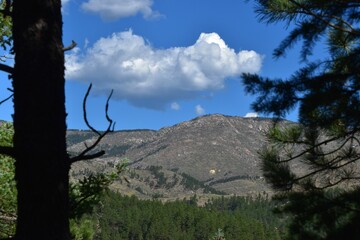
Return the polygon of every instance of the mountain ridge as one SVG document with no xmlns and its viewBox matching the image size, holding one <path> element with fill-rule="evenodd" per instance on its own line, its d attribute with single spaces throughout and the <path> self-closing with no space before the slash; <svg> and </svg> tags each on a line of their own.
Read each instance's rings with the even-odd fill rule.
<svg viewBox="0 0 360 240">
<path fill-rule="evenodd" d="M 161 167 L 160 172 L 167 177 L 168 185 L 173 184 L 178 195 L 182 186 L 172 183 L 170 178 L 181 182 L 184 177 L 192 178 L 202 184 L 200 191 L 204 191 L 204 186 L 208 186 L 218 191 L 228 194 L 244 195 L 261 192 L 271 192 L 263 179 L 259 159 L 257 153 L 266 142 L 265 133 L 273 123 L 273 119 L 261 118 L 248 118 L 218 114 L 211 114 L 202 116 L 157 130 L 142 129 L 117 131 L 107 135 L 99 145 L 96 150 L 105 150 L 106 154 L 99 159 L 83 163 L 73 168 L 75 172 L 83 168 L 93 168 L 92 164 L 98 164 L 105 172 L 106 166 L 125 158 L 130 160 L 129 168 L 139 175 L 139 179 L 133 181 L 133 188 L 139 188 L 146 189 L 146 192 L 156 192 L 156 183 L 160 180 L 154 178 L 154 174 L 149 173 L 149 169 L 156 167 Z M 74 154 L 84 149 L 84 141 L 88 144 L 95 140 L 95 135 L 88 131 L 82 131 L 68 130 L 68 151 Z M 155 183 L 146 185 L 146 179 Z M 173 189 L 165 189 L 170 195 Z M 142 173 L 145 177 L 140 177 Z"/>
</svg>

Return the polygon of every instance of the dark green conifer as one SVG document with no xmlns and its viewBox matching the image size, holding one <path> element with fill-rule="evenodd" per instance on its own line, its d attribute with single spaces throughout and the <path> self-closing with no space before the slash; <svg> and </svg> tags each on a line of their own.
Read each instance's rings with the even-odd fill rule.
<svg viewBox="0 0 360 240">
<path fill-rule="evenodd" d="M 261 153 L 263 171 L 266 178 L 275 190 L 279 191 L 278 197 L 287 201 L 280 210 L 293 214 L 291 230 L 292 239 L 359 239 L 360 231 L 354 222 L 360 222 L 360 190 L 359 186 L 360 170 L 358 161 L 360 157 L 360 142 L 359 138 L 360 120 L 360 5 L 358 1 L 339 0 L 331 1 L 320 0 L 316 1 L 302 0 L 257 0 L 256 10 L 261 21 L 268 23 L 287 22 L 292 30 L 273 53 L 275 58 L 281 57 L 298 42 L 303 43 L 300 55 L 303 66 L 287 79 L 271 79 L 252 74 L 243 74 L 243 82 L 247 92 L 256 95 L 257 99 L 252 105 L 254 110 L 280 118 L 298 107 L 298 124 L 280 124 L 278 121 L 268 133 L 269 143 Z M 328 53 L 321 59 L 312 55 L 315 44 L 320 44 Z M 301 166 L 304 171 L 300 171 L 296 166 Z"/>
</svg>

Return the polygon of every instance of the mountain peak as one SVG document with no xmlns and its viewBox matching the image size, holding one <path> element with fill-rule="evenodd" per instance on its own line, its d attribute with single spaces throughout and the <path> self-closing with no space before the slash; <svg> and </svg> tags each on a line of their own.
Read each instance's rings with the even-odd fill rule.
<svg viewBox="0 0 360 240">
<path fill-rule="evenodd" d="M 182 122 L 173 126 L 163 128 L 157 131 L 135 130 L 119 131 L 105 136 L 98 149 L 106 150 L 106 155 L 97 162 L 113 162 L 123 158 L 128 158 L 131 162 L 130 167 L 138 171 L 148 169 L 153 166 L 157 166 L 167 171 L 175 171 L 179 174 L 185 174 L 204 184 L 210 185 L 218 190 L 236 194 L 241 194 L 251 191 L 249 186 L 253 185 L 255 189 L 265 191 L 269 190 L 264 183 L 260 167 L 260 162 L 257 153 L 266 141 L 265 132 L 273 123 L 271 119 L 259 118 L 247 118 L 236 116 L 228 116 L 220 114 L 213 114 L 200 116 L 188 121 Z M 82 133 L 72 131 L 69 135 L 69 152 L 79 152 L 84 147 L 83 143 L 70 140 L 75 138 L 92 142 L 96 137 L 90 135 L 79 137 Z"/>
</svg>

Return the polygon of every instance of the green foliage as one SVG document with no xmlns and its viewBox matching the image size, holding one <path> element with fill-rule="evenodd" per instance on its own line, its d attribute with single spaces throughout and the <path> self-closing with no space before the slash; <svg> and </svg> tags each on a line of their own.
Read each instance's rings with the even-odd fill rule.
<svg viewBox="0 0 360 240">
<path fill-rule="evenodd" d="M 181 174 L 183 178 L 181 182 L 185 189 L 191 190 L 195 190 L 194 191 L 199 189 L 200 188 L 204 187 L 203 183 L 191 176 L 185 173 L 183 173 Z"/>
<path fill-rule="evenodd" d="M 181 176 L 183 177 L 181 183 L 184 187 L 186 189 L 195 191 L 201 188 L 204 188 L 204 193 L 211 193 L 216 194 L 223 195 L 226 193 L 217 190 L 208 185 L 206 185 L 202 182 L 189 175 L 185 173 L 182 173 Z"/>
<path fill-rule="evenodd" d="M 17 199 L 17 195 L 16 186 L 14 178 L 14 161 L 11 157 L 0 155 L 0 238 L 5 238 L 5 237 L 14 235 L 15 231 L 15 226 L 17 206 L 16 207 Z M 12 139 L 14 131 L 13 132 L 12 124 L 6 123 L 0 123 L 0 146 L 12 146 Z"/>
<path fill-rule="evenodd" d="M 70 218 L 81 218 L 84 214 L 92 212 L 94 207 L 100 202 L 101 197 L 108 189 L 109 185 L 119 178 L 119 176 L 126 168 L 128 161 L 124 160 L 114 166 L 114 171 L 106 173 L 101 172 L 99 173 L 91 173 L 87 176 L 77 182 L 70 183 L 70 190 L 69 194 L 70 202 Z"/>
<path fill-rule="evenodd" d="M 293 143 L 299 141 L 300 137 L 301 139 L 302 130 L 300 126 L 296 124 L 294 124 L 287 127 L 283 129 L 279 128 L 281 127 L 275 126 L 269 130 L 267 136 L 271 142 L 272 141 L 274 143 L 278 142 L 279 143 L 287 143 L 285 142 Z"/>
<path fill-rule="evenodd" d="M 296 175 L 290 171 L 290 167 L 285 160 L 285 162 L 279 158 L 280 152 L 273 146 L 265 148 L 259 153 L 262 160 L 262 169 L 264 176 L 274 189 L 279 190 L 290 190 L 293 186 L 294 179 L 296 178 Z"/>
<path fill-rule="evenodd" d="M 119 178 L 119 174 L 125 171 L 128 161 L 125 159 L 114 166 L 113 172 L 90 174 L 77 182 L 71 183 L 69 195 L 70 199 L 70 216 L 71 232 L 74 239 L 79 240 L 85 240 L 92 239 L 95 233 L 94 224 L 91 219 L 85 218 L 83 216 L 92 212 L 94 207 L 99 204 L 101 197 L 107 190 L 110 184 L 115 180 Z M 14 235 L 15 231 L 17 204 L 17 197 L 16 184 L 14 178 L 14 159 L 7 156 L 0 155 L 0 238 L 5 238 Z M 12 146 L 12 139 L 14 134 L 13 125 L 10 123 L 1 123 L 0 128 L 0 146 Z"/>
<path fill-rule="evenodd" d="M 16 187 L 14 179 L 14 161 L 12 158 L 5 156 L 0 156 L 0 238 L 13 235 L 15 231 L 15 227 L 17 204 L 16 206 L 17 200 L 17 194 Z"/>
<path fill-rule="evenodd" d="M 157 183 L 155 187 L 159 188 L 166 185 L 167 181 L 167 177 L 166 179 L 164 172 L 161 171 L 162 167 L 163 166 L 151 166 L 147 168 L 154 177 L 156 180 L 157 178 Z"/>
<path fill-rule="evenodd" d="M 7 49 L 12 46 L 12 20 L 10 16 L 7 16 L 3 14 L 0 14 L 0 27 L 1 25 L 0 32 L 0 45 L 3 50 L 5 51 L 9 50 Z M 7 1 L 3 0 L 1 1 L 0 2 L 0 9 L 5 9 L 6 7 L 6 2 Z M 1 56 L 0 57 L 1 62 L 6 60 L 5 55 Z"/>
<path fill-rule="evenodd" d="M 68 146 L 70 146 L 79 143 L 84 142 L 86 140 L 97 136 L 96 133 L 94 133 L 90 131 L 81 131 L 80 133 L 76 134 L 71 134 L 71 133 L 67 135 L 67 142 Z"/>
<path fill-rule="evenodd" d="M 262 177 L 260 176 L 253 176 L 246 174 L 248 175 L 242 175 L 232 176 L 216 180 L 211 181 L 208 185 L 208 186 L 212 186 L 216 184 L 224 183 L 233 181 L 238 180 L 254 180 L 259 179 Z M 217 193 L 220 195 L 225 194 L 223 193 Z"/>
<path fill-rule="evenodd" d="M 13 127 L 11 123 L 3 122 L 1 122 L 0 125 L 0 146 L 8 146 L 8 147 L 12 146 L 14 132 Z"/>
<path fill-rule="evenodd" d="M 275 190 L 280 190 L 278 197 L 284 200 L 284 205 L 278 211 L 293 214 L 290 228 L 293 239 L 358 239 L 360 234 L 352 222 L 359 220 L 358 201 L 354 196 L 358 196 L 359 177 L 360 173 L 357 162 L 360 158 L 360 142 L 359 137 L 360 127 L 360 28 L 359 1 L 257 0 L 257 11 L 261 21 L 268 23 L 286 22 L 292 30 L 274 52 L 274 58 L 285 56 L 286 52 L 301 40 L 303 44 L 300 54 L 304 65 L 288 79 L 271 79 L 253 74 L 243 74 L 243 81 L 246 91 L 258 96 L 252 106 L 255 111 L 274 115 L 279 119 L 298 106 L 299 111 L 299 124 L 286 126 L 276 122 L 275 127 L 268 132 L 269 145 L 260 153 L 262 160 L 262 168 L 266 179 Z M 328 54 L 322 59 L 309 60 L 315 45 L 319 42 L 323 43 Z M 342 190 L 334 194 L 328 190 L 336 186 Z M 306 171 L 300 171 L 294 166 L 300 166 Z"/>
<path fill-rule="evenodd" d="M 360 232 L 357 224 L 360 220 L 360 216 L 358 213 L 360 209 L 360 205 L 358 200 L 360 196 L 360 189 L 357 188 L 353 191 L 346 191 L 339 189 L 333 189 L 325 191 L 309 191 L 305 193 L 293 192 L 286 195 L 278 195 L 277 199 L 284 202 L 284 204 L 278 206 L 277 212 L 285 213 L 292 213 L 290 228 L 291 239 L 358 239 Z"/>
<path fill-rule="evenodd" d="M 80 218 L 82 219 L 70 219 L 70 226 L 71 238 L 74 240 L 93 240 L 95 235 L 95 229 L 94 222 L 91 220 L 84 217 Z"/>
<path fill-rule="evenodd" d="M 228 239 L 241 240 L 255 239 L 262 240 L 280 239 L 285 236 L 284 227 L 282 221 L 271 212 L 274 203 L 262 197 L 254 198 L 247 198 L 237 197 L 214 199 L 210 201 L 203 207 L 188 203 L 188 201 L 179 201 L 163 203 L 159 201 L 140 200 L 135 197 L 123 196 L 117 193 L 109 192 L 102 201 L 102 205 L 98 207 L 93 216 L 98 217 L 99 227 L 99 233 L 94 239 L 169 239 L 173 240 L 194 239 L 204 240 L 212 238 L 219 228 L 223 230 L 219 233 Z"/>
<path fill-rule="evenodd" d="M 222 229 L 219 228 L 212 238 L 210 239 L 215 240 L 225 240 L 225 236 Z"/>
</svg>

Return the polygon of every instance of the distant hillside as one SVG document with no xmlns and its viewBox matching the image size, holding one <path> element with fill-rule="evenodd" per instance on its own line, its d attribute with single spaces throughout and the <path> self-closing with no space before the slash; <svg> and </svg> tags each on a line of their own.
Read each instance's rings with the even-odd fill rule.
<svg viewBox="0 0 360 240">
<path fill-rule="evenodd" d="M 151 130 L 130 130 L 114 132 L 105 137 L 98 148 L 107 151 L 102 158 L 87 162 L 80 162 L 74 166 L 72 175 L 77 176 L 84 172 L 84 168 L 95 171 L 105 171 L 120 159 L 127 158 L 131 161 L 129 177 L 132 178 L 131 184 L 117 184 L 114 188 L 142 197 L 158 195 L 162 197 L 178 197 L 189 194 L 220 191 L 229 194 L 243 195 L 247 194 L 270 191 L 266 185 L 261 173 L 259 160 L 257 153 L 265 142 L 265 132 L 272 124 L 271 119 L 257 118 L 244 118 L 216 114 L 203 116 L 169 127 L 163 128 L 157 131 Z M 84 149 L 85 144 L 94 141 L 95 135 L 88 131 L 69 130 L 68 135 L 68 151 L 74 154 Z M 189 188 L 190 182 L 197 182 Z"/>
</svg>

